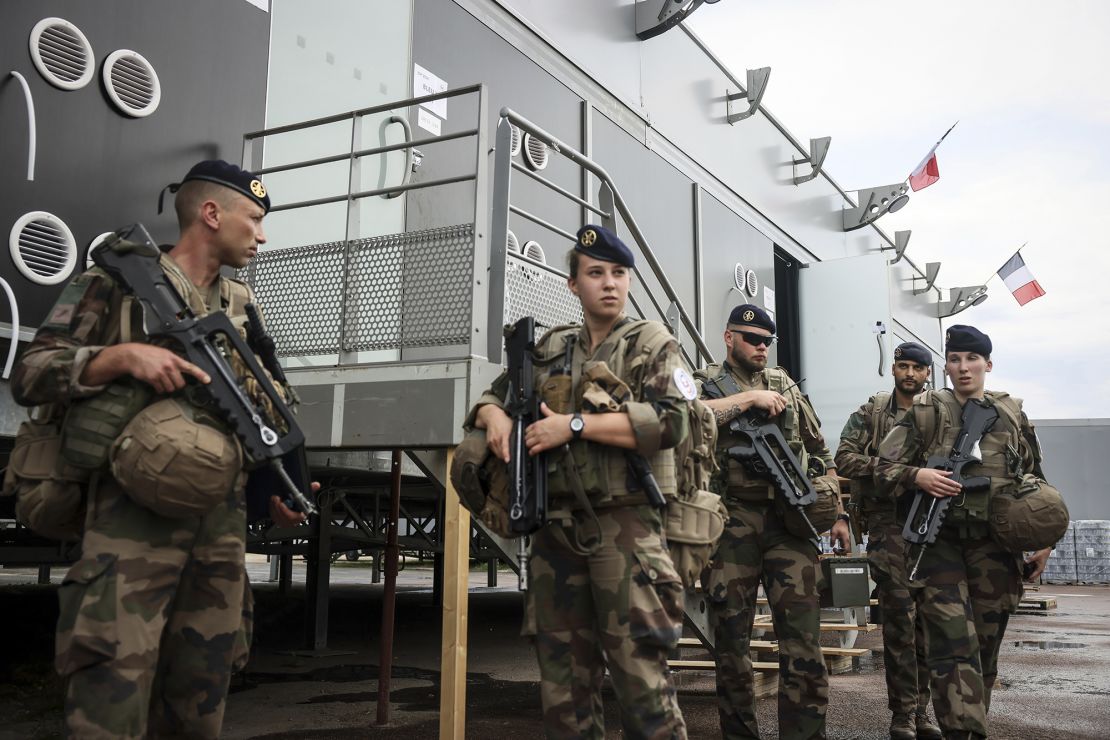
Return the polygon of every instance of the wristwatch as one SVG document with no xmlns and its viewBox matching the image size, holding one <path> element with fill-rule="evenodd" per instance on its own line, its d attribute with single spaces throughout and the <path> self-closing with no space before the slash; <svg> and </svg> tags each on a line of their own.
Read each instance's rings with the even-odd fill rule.
<svg viewBox="0 0 1110 740">
<path fill-rule="evenodd" d="M 572 435 L 573 440 L 580 440 L 584 429 L 584 421 L 581 413 L 576 412 L 572 416 L 569 425 Z"/>
</svg>

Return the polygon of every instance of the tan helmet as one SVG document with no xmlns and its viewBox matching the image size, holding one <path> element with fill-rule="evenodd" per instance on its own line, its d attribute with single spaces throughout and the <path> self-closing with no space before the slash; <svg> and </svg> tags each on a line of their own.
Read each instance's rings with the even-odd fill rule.
<svg viewBox="0 0 1110 740">
<path fill-rule="evenodd" d="M 473 429 L 466 434 L 463 441 L 456 449 L 449 474 L 453 485 L 463 506 L 482 521 L 491 531 L 503 537 L 512 538 L 521 536 L 510 531 L 508 514 L 509 504 L 509 479 L 506 465 L 488 450 L 485 430 Z"/>
<path fill-rule="evenodd" d="M 835 476 L 821 475 L 812 480 L 818 495 L 816 500 L 805 507 L 805 515 L 818 533 L 823 533 L 829 530 L 835 522 L 838 512 L 837 500 L 839 496 L 839 485 Z M 791 534 L 806 539 L 812 539 L 813 533 L 802 518 L 792 506 L 786 506 L 783 518 L 784 525 Z"/>
<path fill-rule="evenodd" d="M 243 469 L 243 455 L 238 441 L 233 435 L 198 420 L 197 410 L 185 400 L 171 397 L 161 399 L 146 407 L 131 420 L 112 446 L 110 453 L 111 472 L 123 489 L 133 500 L 160 515 L 176 518 L 205 515 L 230 496 L 239 484 Z"/>
<path fill-rule="evenodd" d="M 1018 485 L 1003 490 L 993 496 L 990 502 L 990 532 L 995 541 L 1003 547 L 1013 552 L 1034 551 L 1054 546 L 1066 532 L 1069 522 L 1069 512 L 1060 492 L 1049 483 L 1028 473 Z"/>
</svg>

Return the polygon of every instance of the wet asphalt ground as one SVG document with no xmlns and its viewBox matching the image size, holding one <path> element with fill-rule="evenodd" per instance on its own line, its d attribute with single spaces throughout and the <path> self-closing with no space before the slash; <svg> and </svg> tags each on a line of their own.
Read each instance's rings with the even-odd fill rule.
<svg viewBox="0 0 1110 740">
<path fill-rule="evenodd" d="M 370 569 L 360 564 L 338 563 L 333 569 L 328 648 L 313 652 L 303 651 L 303 566 L 295 566 L 293 592 L 284 598 L 268 580 L 268 566 L 257 562 L 249 565 L 258 603 L 254 652 L 248 670 L 234 679 L 224 726 L 225 738 L 438 738 L 440 612 L 432 602 L 430 569 L 409 566 L 399 580 L 389 725 L 376 727 L 382 585 L 370 583 Z M 995 691 L 990 717 L 992 738 L 1040 740 L 1075 738 L 1107 740 L 1110 730 L 1110 587 L 1042 585 L 1032 596 L 1055 596 L 1057 608 L 1047 612 L 1023 611 L 1011 618 L 1000 660 L 1000 685 Z M 487 588 L 485 570 L 471 572 L 467 694 L 467 738 L 541 738 L 538 673 L 529 643 L 518 636 L 522 606 L 512 573 L 501 573 L 499 588 Z M 0 668 L 0 738 L 60 738 L 60 684 L 50 671 L 53 620 L 56 616 L 54 585 L 34 586 L 34 571 L 1 570 L 0 603 L 7 625 L 18 625 L 18 639 L 7 639 Z M 828 738 L 887 739 L 888 718 L 881 655 L 881 631 L 861 634 L 855 646 L 870 649 L 849 672 L 831 676 Z M 680 702 L 691 738 L 719 738 L 712 673 L 682 672 L 678 676 Z M 758 701 L 762 737 L 777 738 L 774 698 Z M 616 702 L 606 693 L 607 738 L 622 738 Z"/>
</svg>

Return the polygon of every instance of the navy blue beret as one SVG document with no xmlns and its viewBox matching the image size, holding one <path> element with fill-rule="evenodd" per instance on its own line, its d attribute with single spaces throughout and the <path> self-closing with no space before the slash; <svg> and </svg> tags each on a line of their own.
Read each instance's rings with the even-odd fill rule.
<svg viewBox="0 0 1110 740">
<path fill-rule="evenodd" d="M 199 180 L 213 182 L 231 189 L 242 194 L 263 208 L 266 213 L 270 210 L 270 199 L 266 188 L 259 177 L 235 165 L 222 160 L 207 160 L 198 163 L 191 168 L 181 182 L 172 184 L 166 187 L 171 193 L 176 193 L 184 183 L 195 180 Z M 159 213 L 162 209 L 162 195 L 159 195 Z"/>
<path fill-rule="evenodd" d="M 992 344 L 989 336 L 972 326 L 966 325 L 954 325 L 948 328 L 945 338 L 945 352 L 972 352 L 989 357 L 992 351 Z"/>
<path fill-rule="evenodd" d="M 743 304 L 734 308 L 731 312 L 728 321 L 729 324 L 738 325 L 745 325 L 763 328 L 774 334 L 776 330 L 775 322 L 765 310 L 753 304 Z"/>
<path fill-rule="evenodd" d="M 924 346 L 916 342 L 904 342 L 896 347 L 894 351 L 894 361 L 907 361 L 930 367 L 933 359 L 931 352 Z"/>
<path fill-rule="evenodd" d="M 575 251 L 599 260 L 616 263 L 631 268 L 635 266 L 633 254 L 618 236 L 610 230 L 602 226 L 587 224 L 579 229 L 574 247 Z"/>
</svg>

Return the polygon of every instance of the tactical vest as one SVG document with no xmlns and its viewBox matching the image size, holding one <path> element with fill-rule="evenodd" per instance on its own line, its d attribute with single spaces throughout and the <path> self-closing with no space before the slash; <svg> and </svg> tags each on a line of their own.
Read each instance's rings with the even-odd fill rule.
<svg viewBox="0 0 1110 740">
<path fill-rule="evenodd" d="M 659 322 L 630 320 L 612 331 L 589 359 L 577 340 L 581 327 L 577 325 L 558 326 L 538 340 L 534 354 L 537 371 L 536 385 L 549 407 L 561 414 L 584 410 L 584 394 L 596 401 L 599 385 L 585 377 L 613 376 L 624 383 L 632 401 L 641 399 L 643 368 L 650 360 L 673 336 Z M 623 450 L 581 439 L 568 442 L 568 448 L 584 492 L 594 507 L 639 505 L 646 502 L 640 483 L 630 469 Z M 575 499 L 567 454 L 557 450 L 548 454 L 548 491 L 554 505 L 571 504 Z M 673 449 L 662 449 L 647 459 L 661 492 L 666 496 L 675 496 L 677 486 Z M 572 345 L 569 373 L 565 373 L 568 339 Z M 617 402 L 609 410 L 617 412 Z"/>
<path fill-rule="evenodd" d="M 108 386 L 104 392 L 71 405 L 64 423 L 64 434 L 61 453 L 68 463 L 84 469 L 96 470 L 104 466 L 108 458 L 108 450 L 130 420 L 153 399 L 153 390 L 144 383 L 128 378 L 122 378 Z M 246 319 L 245 305 L 253 300 L 251 289 L 244 282 L 218 276 L 220 306 L 243 335 Z M 153 343 L 175 350 L 173 341 L 150 340 L 144 329 L 141 308 L 131 295 L 125 295 L 119 305 L 119 343 L 136 341 Z M 210 312 L 197 288 L 172 259 L 164 252 L 158 260 L 167 278 L 197 316 L 202 317 Z M 222 429 L 225 425 L 211 417 L 207 422 Z"/>
<path fill-rule="evenodd" d="M 727 486 L 727 497 L 750 501 L 773 500 L 776 495 L 774 487 L 765 479 L 752 476 L 742 464 L 728 456 L 727 450 L 740 442 L 726 425 L 718 428 L 718 462 L 722 476 L 717 487 L 721 489 Z M 767 383 L 767 389 L 783 394 L 787 400 L 787 407 L 774 418 L 788 444 L 797 457 L 802 467 L 808 470 L 809 456 L 801 437 L 801 416 L 804 400 L 801 392 L 782 366 L 763 370 Z M 704 374 L 710 380 L 724 384 L 726 395 L 736 392 L 729 389 L 729 385 L 735 385 L 738 390 L 762 390 L 760 386 L 740 387 L 725 367 L 719 364 L 710 364 Z"/>
<path fill-rule="evenodd" d="M 869 399 L 872 411 L 868 420 L 870 432 L 868 443 L 861 453 L 870 457 L 878 457 L 880 442 L 893 427 L 899 416 L 898 414 L 892 416 L 889 411 L 892 394 L 888 392 L 878 392 Z M 865 515 L 871 516 L 885 512 L 893 514 L 894 506 L 892 501 L 878 490 L 871 475 L 852 479 L 853 489 L 859 492 Z"/>
<path fill-rule="evenodd" d="M 991 482 L 988 490 L 961 493 L 949 507 L 944 529 L 964 538 L 977 538 L 988 536 L 990 500 L 995 494 L 1020 482 L 1024 471 L 1020 452 L 1021 430 L 1021 401 L 1004 392 L 986 391 L 984 402 L 998 411 L 998 417 L 991 430 L 984 435 L 979 445 L 983 463 L 966 466 L 963 470 L 966 477 L 989 476 Z M 915 397 L 912 409 L 916 426 L 927 446 L 925 457 L 949 454 L 957 439 L 961 426 L 962 408 L 953 392 L 948 389 L 926 391 Z"/>
</svg>

